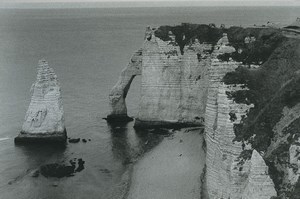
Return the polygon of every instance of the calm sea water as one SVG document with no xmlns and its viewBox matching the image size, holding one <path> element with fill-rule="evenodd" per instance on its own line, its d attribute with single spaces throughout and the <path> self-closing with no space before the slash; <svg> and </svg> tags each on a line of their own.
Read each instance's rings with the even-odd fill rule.
<svg viewBox="0 0 300 199">
<path fill-rule="evenodd" d="M 76 198 L 105 199 L 113 192 L 114 197 L 120 194 L 113 189 L 121 182 L 122 174 L 126 171 L 128 160 L 146 151 L 148 141 L 156 143 L 159 137 L 142 131 L 138 133 L 133 130 L 131 122 L 126 126 L 109 126 L 102 118 L 107 115 L 109 91 L 116 82 L 121 71 L 127 64 L 132 53 L 142 45 L 145 27 L 149 24 L 153 26 L 178 24 L 184 22 L 196 23 L 237 24 L 249 25 L 256 24 L 262 24 L 271 21 L 288 24 L 294 21 L 300 12 L 300 7 L 269 7 L 227 8 L 217 7 L 211 8 L 196 7 L 192 8 L 128 8 L 32 10 L 28 9 L 0 10 L 0 199 L 21 198 L 27 199 L 44 198 Z M 68 144 L 66 148 L 62 149 L 56 147 L 14 146 L 13 138 L 20 132 L 24 117 L 30 101 L 30 88 L 36 77 L 37 61 L 44 57 L 54 69 L 61 83 L 67 131 L 69 137 L 91 139 L 89 143 Z M 34 178 L 30 176 L 30 172 L 43 164 L 59 162 L 67 162 L 74 158 L 82 158 L 85 162 L 85 169 L 73 177 L 59 179 L 42 177 Z M 128 95 L 127 100 L 129 115 L 133 116 L 137 113 L 139 96 L 139 84 L 140 78 L 136 78 Z"/>
</svg>

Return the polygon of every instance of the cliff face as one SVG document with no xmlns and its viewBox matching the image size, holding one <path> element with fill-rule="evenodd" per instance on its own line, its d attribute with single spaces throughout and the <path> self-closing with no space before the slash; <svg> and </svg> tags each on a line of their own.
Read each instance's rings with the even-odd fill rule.
<svg viewBox="0 0 300 199">
<path fill-rule="evenodd" d="M 175 45 L 175 36 L 170 33 L 171 41 L 164 41 L 155 36 L 154 32 L 149 31 L 148 36 L 143 45 L 142 72 L 142 87 L 141 92 L 140 107 L 135 126 L 176 124 L 189 125 L 202 125 L 204 120 L 205 107 L 206 103 L 206 98 L 207 76 L 208 78 L 206 63 L 200 61 L 202 56 L 206 56 L 205 51 L 211 50 L 212 46 L 209 44 L 201 44 L 197 41 L 185 48 L 185 52 L 182 56 L 179 45 Z"/>
<path fill-rule="evenodd" d="M 203 25 L 183 24 L 179 26 L 163 26 L 156 29 L 147 29 L 145 40 L 142 51 L 141 71 L 142 81 L 140 108 L 135 125 L 144 127 L 170 124 L 205 125 L 205 137 L 207 149 L 206 160 L 206 185 L 209 198 L 229 198 L 233 199 L 246 198 L 269 198 L 278 196 L 284 198 L 297 198 L 300 185 L 300 150 L 299 146 L 300 116 L 300 80 L 300 41 L 296 36 L 291 37 L 280 30 L 269 28 L 243 28 L 239 27 L 217 28 L 212 25 Z"/>
<path fill-rule="evenodd" d="M 239 66 L 244 64 L 233 60 L 223 61 L 217 58 L 227 53 L 230 54 L 238 51 L 229 44 L 227 36 L 225 36 L 215 45 L 215 49 L 211 55 L 211 64 L 208 65 L 210 74 L 209 81 L 205 122 L 207 148 L 206 165 L 207 165 L 206 176 L 207 186 L 209 198 L 242 198 L 255 198 L 268 199 L 272 196 L 276 196 L 276 192 L 272 180 L 268 177 L 267 172 L 260 172 L 259 177 L 264 180 L 257 180 L 256 175 L 254 178 L 256 182 L 252 182 L 250 176 L 259 172 L 258 169 L 267 167 L 258 153 L 251 158 L 251 162 L 247 161 L 244 162 L 239 158 L 242 152 L 246 147 L 251 149 L 251 146 L 245 146 L 240 142 L 232 142 L 235 139 L 234 124 L 239 124 L 242 119 L 254 104 L 239 104 L 228 98 L 227 93 L 247 90 L 244 84 L 225 85 L 222 80 L 227 73 L 235 70 Z M 255 194 L 248 194 L 250 191 L 255 191 Z"/>
<path fill-rule="evenodd" d="M 280 197 L 293 198 L 297 195 L 297 191 L 296 187 L 299 187 L 299 173 L 298 154 L 294 152 L 299 144 L 298 140 L 300 127 L 299 112 L 300 92 L 299 88 L 300 52 L 300 39 L 284 37 L 274 35 L 264 39 L 270 47 L 274 41 L 277 41 L 277 45 L 259 68 L 255 69 L 240 67 L 234 71 L 226 74 L 223 80 L 227 84 L 244 84 L 249 89 L 243 92 L 237 91 L 228 93 L 229 98 L 240 104 L 245 103 L 255 105 L 248 112 L 239 124 L 234 124 L 235 140 L 244 142 L 261 153 L 269 168 L 269 173 L 275 185 L 277 192 Z M 245 156 L 246 159 L 250 157 Z"/>
<path fill-rule="evenodd" d="M 35 83 L 33 84 L 31 89 L 32 93 L 31 101 L 26 114 L 21 133 L 15 139 L 16 142 L 23 142 L 46 141 L 55 141 L 64 142 L 66 139 L 66 131 L 64 121 L 64 114 L 59 83 L 58 85 L 57 77 L 52 69 L 45 60 L 39 60 L 37 79 Z"/>
</svg>

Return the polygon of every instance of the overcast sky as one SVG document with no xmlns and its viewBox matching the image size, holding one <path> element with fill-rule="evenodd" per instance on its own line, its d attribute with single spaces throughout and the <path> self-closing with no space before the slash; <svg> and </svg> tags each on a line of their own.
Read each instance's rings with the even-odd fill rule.
<svg viewBox="0 0 300 199">
<path fill-rule="evenodd" d="M 196 5 L 203 6 L 229 6 L 234 5 L 241 6 L 245 5 L 246 6 L 255 6 L 259 5 L 268 6 L 276 6 L 280 5 L 291 6 L 300 6 L 300 0 L 255 0 L 257 1 L 249 0 L 221 0 L 223 1 L 217 0 L 0 0 L 0 7 L 3 7 L 3 5 L 7 5 L 9 7 L 12 5 L 21 5 L 30 3 L 40 3 L 51 6 L 57 3 L 64 3 L 68 4 L 73 2 L 80 3 L 84 5 L 88 4 L 87 2 L 99 3 L 98 5 L 101 7 L 124 7 L 129 6 L 127 7 L 151 6 L 198 6 Z"/>
</svg>

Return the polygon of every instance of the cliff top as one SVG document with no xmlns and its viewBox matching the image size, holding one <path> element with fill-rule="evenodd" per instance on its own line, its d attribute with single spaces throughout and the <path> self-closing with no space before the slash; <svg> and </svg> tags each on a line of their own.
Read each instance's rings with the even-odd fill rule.
<svg viewBox="0 0 300 199">
<path fill-rule="evenodd" d="M 280 29 L 269 27 L 268 28 L 264 27 L 249 27 L 245 28 L 236 26 L 226 28 L 224 24 L 217 28 L 215 24 L 196 24 L 182 23 L 181 25 L 171 26 L 161 26 L 157 28 L 154 32 L 155 36 L 165 41 L 171 41 L 173 36 L 176 42 L 180 47 L 182 54 L 184 53 L 183 50 L 185 45 L 187 45 L 192 42 L 196 39 L 201 43 L 205 42 L 206 43 L 216 44 L 218 40 L 222 37 L 223 33 L 227 33 L 228 38 L 230 43 L 233 44 L 244 43 L 246 37 L 252 38 L 256 38 L 258 40 L 266 40 L 272 37 L 283 37 L 282 30 Z"/>
</svg>

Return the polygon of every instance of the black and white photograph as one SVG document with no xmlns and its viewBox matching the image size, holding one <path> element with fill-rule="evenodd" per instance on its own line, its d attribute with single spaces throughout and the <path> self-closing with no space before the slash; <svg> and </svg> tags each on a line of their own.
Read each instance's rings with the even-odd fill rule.
<svg viewBox="0 0 300 199">
<path fill-rule="evenodd" d="M 0 199 L 300 199 L 300 0 L 100 0 L 0 0 Z"/>
</svg>

